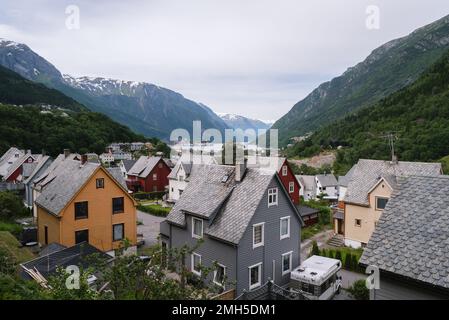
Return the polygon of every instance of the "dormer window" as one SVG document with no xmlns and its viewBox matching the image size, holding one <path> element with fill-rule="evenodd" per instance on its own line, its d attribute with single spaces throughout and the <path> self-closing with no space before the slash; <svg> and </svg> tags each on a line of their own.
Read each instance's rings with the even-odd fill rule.
<svg viewBox="0 0 449 320">
<path fill-rule="evenodd" d="M 268 189 L 268 207 L 269 207 L 273 206 L 278 205 L 278 188 L 270 188 L 272 189 Z"/>
<path fill-rule="evenodd" d="M 384 210 L 388 202 L 388 198 L 378 197 L 376 197 L 376 210 Z"/>
<path fill-rule="evenodd" d="M 203 220 L 196 218 L 192 217 L 192 237 L 198 239 L 204 238 L 203 237 Z"/>
</svg>

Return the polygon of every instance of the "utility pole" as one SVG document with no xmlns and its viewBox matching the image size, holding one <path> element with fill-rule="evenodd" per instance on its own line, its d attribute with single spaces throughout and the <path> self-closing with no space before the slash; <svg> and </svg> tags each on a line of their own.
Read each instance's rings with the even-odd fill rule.
<svg viewBox="0 0 449 320">
<path fill-rule="evenodd" d="M 391 161 L 393 162 L 397 162 L 397 158 L 395 154 L 395 140 L 399 139 L 398 138 L 398 134 L 397 136 L 394 132 L 390 132 L 386 134 L 381 136 L 382 138 L 386 138 L 388 141 L 390 147 L 391 153 Z"/>
</svg>

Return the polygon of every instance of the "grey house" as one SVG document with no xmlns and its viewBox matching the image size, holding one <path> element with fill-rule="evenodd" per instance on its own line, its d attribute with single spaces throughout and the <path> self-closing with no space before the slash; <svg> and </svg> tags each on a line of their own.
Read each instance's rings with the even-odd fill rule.
<svg viewBox="0 0 449 320">
<path fill-rule="evenodd" d="M 198 239 L 204 239 L 203 243 L 184 261 L 191 272 L 199 276 L 201 270 L 196 266 L 201 265 L 208 267 L 218 264 L 218 268 L 205 279 L 225 289 L 235 288 L 237 294 L 258 288 L 271 279 L 277 284 L 283 286 L 289 283 L 290 271 L 300 264 L 300 234 L 303 223 L 301 217 L 276 173 L 249 168 L 242 164 L 235 166 L 213 165 L 200 165 L 190 174 L 190 181 L 183 194 L 161 226 L 162 245 L 171 248 L 177 248 L 187 245 L 192 248 L 198 243 Z"/>
<path fill-rule="evenodd" d="M 372 265 L 378 267 L 380 271 L 380 288 L 371 292 L 371 299 L 386 300 L 449 299 L 449 176 L 430 177 L 418 176 L 413 176 L 408 178 L 400 178 L 396 187 L 361 258 L 360 263 L 364 266 Z"/>
<path fill-rule="evenodd" d="M 23 176 L 27 178 L 24 182 L 25 190 L 25 205 L 29 208 L 33 208 L 33 193 L 32 188 L 34 179 L 35 179 L 45 172 L 52 162 L 52 159 L 48 156 L 43 156 L 41 160 L 37 163 L 23 164 Z"/>
</svg>

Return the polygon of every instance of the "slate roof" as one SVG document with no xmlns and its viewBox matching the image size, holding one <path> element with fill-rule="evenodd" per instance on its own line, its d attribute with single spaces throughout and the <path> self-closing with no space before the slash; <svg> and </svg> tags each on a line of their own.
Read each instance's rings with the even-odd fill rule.
<svg viewBox="0 0 449 320">
<path fill-rule="evenodd" d="M 316 209 L 306 206 L 302 205 L 298 205 L 300 206 L 297 206 L 299 212 L 301 216 L 302 217 L 303 217 L 319 213 L 319 211 L 320 210 Z"/>
<path fill-rule="evenodd" d="M 88 162 L 81 166 L 79 161 L 66 159 L 57 169 L 57 172 L 55 177 L 43 190 L 36 200 L 36 204 L 44 208 L 54 215 L 58 215 L 61 211 L 87 181 L 91 176 L 100 166 L 99 164 L 91 163 Z"/>
<path fill-rule="evenodd" d="M 107 168 L 107 170 L 113 177 L 124 189 L 128 191 L 128 187 L 127 187 L 125 178 L 124 178 L 120 168 L 118 167 L 114 167 L 110 168 Z"/>
<path fill-rule="evenodd" d="M 168 176 L 168 179 L 177 179 L 177 173 L 182 165 L 183 168 L 186 174 L 186 175 L 185 179 L 188 180 L 192 169 L 193 164 L 189 162 L 185 162 L 179 161 L 177 163 Z"/>
<path fill-rule="evenodd" d="M 90 255 L 94 254 L 102 261 L 107 262 L 112 260 L 113 258 L 105 253 L 102 252 L 89 244 L 85 242 L 69 248 L 58 250 L 47 255 L 42 256 L 28 262 L 21 264 L 22 269 L 21 276 L 27 279 L 32 279 L 24 270 L 24 267 L 28 269 L 32 269 L 36 268 L 44 277 L 48 279 L 48 276 L 55 275 L 58 267 L 66 267 L 70 265 L 74 265 L 85 268 L 89 267 L 88 258 Z"/>
<path fill-rule="evenodd" d="M 315 194 L 316 191 L 315 176 L 309 175 L 297 175 L 295 176 L 299 183 L 303 186 L 305 190 L 310 191 L 313 193 L 311 194 Z"/>
<path fill-rule="evenodd" d="M 34 171 L 38 164 L 37 162 L 32 162 L 34 163 L 24 163 L 22 166 L 22 175 L 24 178 L 28 178 L 32 173 Z"/>
<path fill-rule="evenodd" d="M 267 189 L 272 180 L 277 178 L 277 174 L 273 171 L 264 171 L 253 168 L 248 168 L 241 182 L 235 182 L 235 167 L 220 165 L 194 165 L 190 178 L 190 182 L 170 213 L 167 218 L 168 222 L 181 226 L 185 226 L 185 212 L 209 219 L 209 223 L 205 225 L 204 233 L 211 236 L 229 243 L 238 244 Z M 292 210 L 297 210 L 292 204 Z M 280 188 L 284 187 L 279 181 Z M 223 179 L 226 175 L 228 179 Z"/>
<path fill-rule="evenodd" d="M 19 168 L 20 168 L 29 157 L 31 157 L 35 160 L 33 161 L 39 161 L 42 157 L 42 155 L 33 154 L 29 153 L 25 153 L 27 154 L 24 154 L 20 157 L 9 167 L 5 176 L 4 177 L 5 180 Z"/>
<path fill-rule="evenodd" d="M 338 185 L 342 187 L 348 187 L 349 181 L 351 180 L 355 170 L 356 166 L 355 164 L 347 173 L 345 176 L 339 176 L 338 181 Z"/>
<path fill-rule="evenodd" d="M 50 182 L 55 179 L 58 173 L 63 170 L 63 168 L 62 164 L 67 160 L 73 161 L 75 158 L 80 157 L 78 154 L 71 154 L 66 158 L 64 154 L 60 154 L 51 164 L 46 170 L 35 179 L 33 181 L 35 184 L 34 188 L 35 187 L 36 189 L 40 189 L 44 187 Z"/>
<path fill-rule="evenodd" d="M 444 288 L 449 289 L 449 176 L 428 177 L 422 176 L 414 176 L 406 178 L 400 178 L 396 189 L 393 193 L 361 258 L 360 263 L 367 265 L 376 265 L 382 270 Z"/>
<path fill-rule="evenodd" d="M 339 185 L 337 180 L 333 174 L 325 174 L 323 175 L 317 175 L 316 178 L 320 183 L 322 186 L 323 187 L 330 187 Z"/>
<path fill-rule="evenodd" d="M 24 174 L 25 177 L 27 177 L 25 181 L 24 182 L 25 184 L 29 184 L 32 180 L 33 181 L 36 175 L 41 169 L 48 161 L 51 161 L 51 158 L 48 156 L 43 156 L 41 160 L 38 162 L 34 168 L 34 169 L 28 176 Z"/>
<path fill-rule="evenodd" d="M 377 160 L 367 160 L 361 159 L 355 166 L 353 174 L 348 184 L 348 188 L 345 195 L 344 202 L 362 205 L 368 205 L 368 193 L 372 188 L 381 178 L 385 178 L 390 185 L 391 182 L 393 189 L 396 182 L 397 177 L 405 177 L 414 175 L 421 176 L 436 176 L 440 175 L 442 171 L 442 167 L 440 163 L 401 162 L 401 161 L 395 164 L 389 161 Z"/>
<path fill-rule="evenodd" d="M 128 171 L 133 167 L 136 162 L 136 160 L 122 160 L 123 164 L 125 168 L 126 172 L 130 172 Z"/>
<path fill-rule="evenodd" d="M 275 171 L 280 172 L 281 169 L 287 158 L 281 157 L 252 156 L 248 156 L 247 159 L 247 164 L 249 168 L 259 168 L 275 170 Z"/>
<path fill-rule="evenodd" d="M 152 171 L 162 158 L 160 157 L 153 157 L 141 156 L 132 167 L 128 172 L 129 175 L 137 176 L 142 178 L 146 178 Z"/>
</svg>

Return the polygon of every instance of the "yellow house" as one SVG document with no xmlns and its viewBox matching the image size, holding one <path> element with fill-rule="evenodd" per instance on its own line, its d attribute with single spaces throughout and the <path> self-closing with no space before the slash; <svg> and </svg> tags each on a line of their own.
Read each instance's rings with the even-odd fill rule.
<svg viewBox="0 0 449 320">
<path fill-rule="evenodd" d="M 98 164 L 86 162 L 84 157 L 82 161 L 70 160 L 64 161 L 57 170 L 55 177 L 42 191 L 35 202 L 37 209 L 38 241 L 44 246 L 54 242 L 69 247 L 82 242 L 87 242 L 102 251 L 113 253 L 113 250 L 119 248 L 125 239 L 130 243 L 131 249 L 135 248 L 137 239 L 136 212 L 136 203 L 127 190 L 126 185 L 118 169 L 116 174 L 113 170 L 107 170 Z"/>
<path fill-rule="evenodd" d="M 351 170 L 346 179 L 348 181 L 347 186 L 342 193 L 342 200 L 339 204 L 340 212 L 343 211 L 343 214 L 337 213 L 334 217 L 335 227 L 335 232 L 343 235 L 345 245 L 356 248 L 363 247 L 367 244 L 372 235 L 393 191 L 396 187 L 402 177 L 415 176 L 438 176 L 442 174 L 442 168 L 440 163 L 426 163 L 376 160 L 367 160 L 361 159 Z"/>
</svg>

